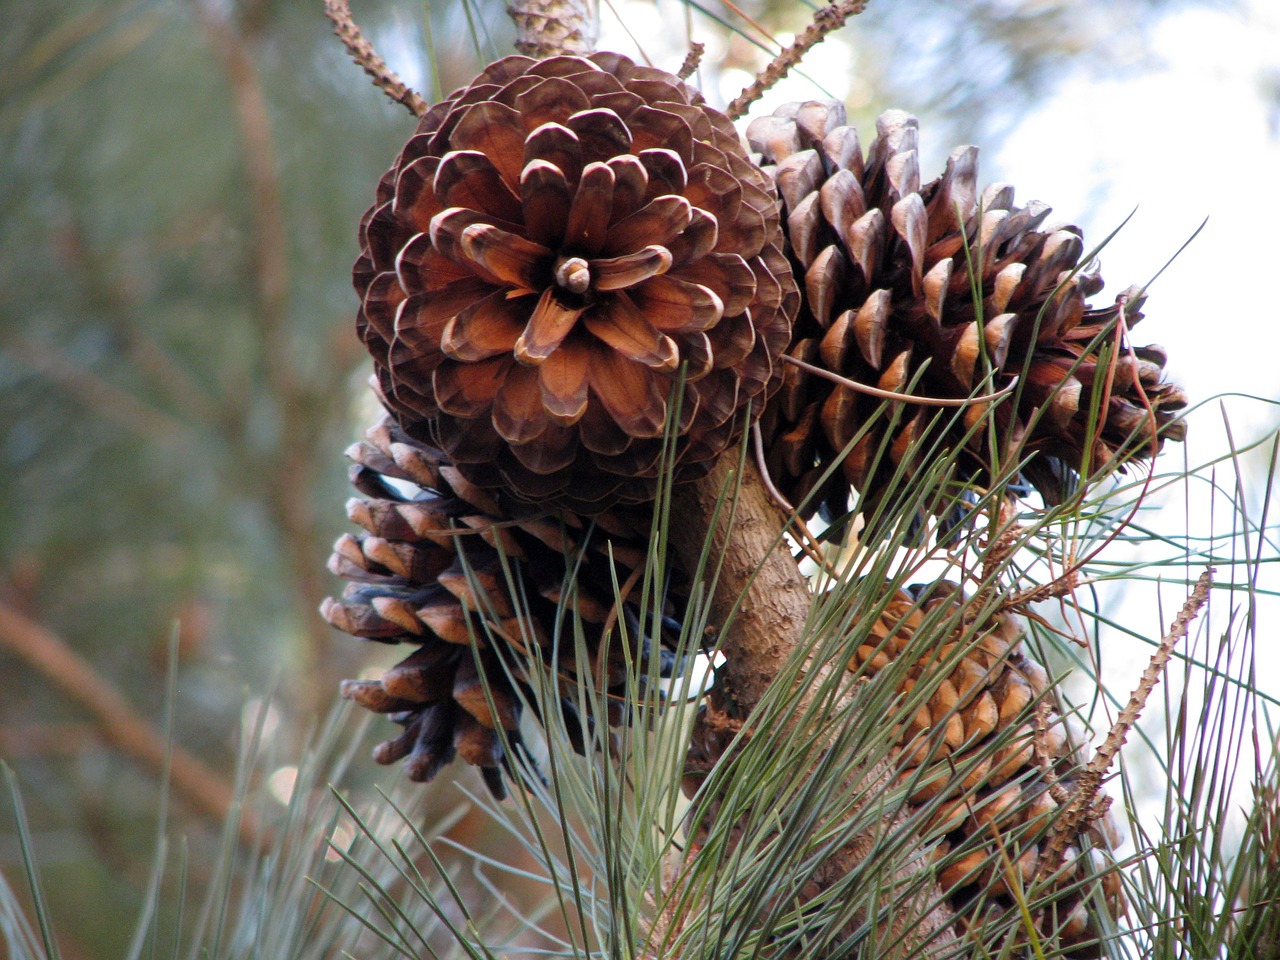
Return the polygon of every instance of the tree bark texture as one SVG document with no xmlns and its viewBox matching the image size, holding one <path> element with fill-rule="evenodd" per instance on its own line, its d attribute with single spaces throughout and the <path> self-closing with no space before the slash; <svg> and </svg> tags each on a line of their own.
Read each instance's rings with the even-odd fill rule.
<svg viewBox="0 0 1280 960">
<path fill-rule="evenodd" d="M 707 477 L 675 488 L 670 536 L 683 568 L 694 571 L 705 541 L 710 537 L 709 571 L 721 564 L 717 589 L 711 599 L 712 621 L 723 630 L 718 645 L 728 660 L 718 674 L 714 693 L 719 707 L 730 716 L 742 720 L 758 702 L 800 642 L 811 603 L 809 588 L 785 542 L 779 540 L 781 521 L 779 510 L 769 497 L 754 464 L 747 458 L 740 484 L 736 480 L 739 459 L 733 450 L 726 452 Z M 723 490 L 727 492 L 713 527 L 709 528 Z"/>
</svg>

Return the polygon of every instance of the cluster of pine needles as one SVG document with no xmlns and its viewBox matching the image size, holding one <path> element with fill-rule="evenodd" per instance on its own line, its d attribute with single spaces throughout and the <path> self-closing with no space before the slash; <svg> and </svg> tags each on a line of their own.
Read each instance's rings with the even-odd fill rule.
<svg viewBox="0 0 1280 960">
<path fill-rule="evenodd" d="M 926 804 L 900 831 L 876 831 L 881 819 L 901 811 L 904 786 L 860 779 L 892 762 L 886 728 L 910 715 L 930 693 L 902 699 L 896 683 L 807 676 L 792 662 L 751 719 L 752 731 L 703 784 L 691 807 L 680 786 L 701 679 L 690 675 L 663 680 L 658 657 L 627 660 L 634 723 L 620 729 L 588 726 L 584 745 L 563 713 L 563 678 L 530 668 L 532 709 L 547 722 L 543 755 L 522 754 L 524 788 L 503 804 L 462 787 L 457 811 L 424 810 L 414 783 L 374 797 L 350 797 L 334 787 L 363 750 L 365 726 L 336 711 L 301 758 L 297 782 L 284 815 L 273 816 L 264 785 L 266 761 L 256 735 L 243 744 L 236 810 L 259 815 L 270 831 L 257 846 L 245 846 L 233 816 L 207 891 L 190 889 L 185 846 L 169 834 L 167 794 L 159 795 L 154 865 L 128 958 L 493 957 L 864 957 L 902 955 L 880 938 L 878 918 L 931 906 L 900 879 L 932 812 Z M 1020 515 L 1015 549 L 973 533 L 950 559 L 1003 586 L 978 600 L 993 608 L 1009 601 L 1008 585 L 1052 584 L 1063 565 L 1109 543 L 1112 549 L 1080 567 L 1056 617 L 1034 617 L 1029 643 L 1041 661 L 1078 678 L 1094 699 L 1075 711 L 1092 744 L 1103 744 L 1108 731 L 1088 727 L 1094 717 L 1118 714 L 1126 704 L 1096 672 L 1099 658 L 1123 644 L 1171 648 L 1170 668 L 1147 711 L 1157 721 L 1134 726 L 1109 786 L 1130 841 L 1116 864 L 1129 909 L 1107 933 L 1108 956 L 1274 957 L 1280 931 L 1280 820 L 1272 699 L 1259 688 L 1253 666 L 1261 575 L 1274 535 L 1265 494 L 1254 512 L 1240 476 L 1229 483 L 1231 527 L 1199 542 L 1146 528 L 1142 499 L 1154 488 L 1185 488 L 1238 464 L 1236 460 L 1165 476 L 1099 481 L 1074 505 Z M 918 537 L 908 522 L 947 486 L 914 479 L 903 487 L 891 533 L 878 548 L 844 552 L 840 569 L 816 571 L 809 654 L 823 662 L 847 662 L 893 591 L 919 577 Z M 1191 588 L 1196 568 L 1210 562 L 1229 574 L 1231 615 L 1202 618 L 1176 646 L 1137 633 L 1109 611 L 1103 595 L 1126 596 L 1155 579 Z M 15 887 L 0 887 L 0 931 L 14 960 L 59 958 L 55 919 L 43 905 L 39 860 L 12 776 L 7 778 L 27 875 Z M 481 807 L 510 841 L 511 856 L 498 862 L 440 837 L 468 803 Z M 658 510 L 641 589 L 649 616 L 660 617 L 670 512 Z M 861 836 L 879 835 L 880 847 L 815 898 L 809 885 L 826 860 Z M 676 658 L 694 661 L 710 627 L 704 597 L 695 596 Z M 573 692 L 577 716 L 605 715 L 596 683 L 584 675 Z M 911 641 L 923 650 L 963 626 L 938 614 Z M 544 889 L 541 903 L 516 903 L 503 889 L 508 876 Z M 584 629 L 567 600 L 557 644 L 583 644 Z M 837 732 L 820 745 L 792 733 L 806 725 L 808 710 Z M 1027 915 L 1050 896 L 1033 885 L 1022 891 Z M 1021 921 L 1012 916 L 1007 929 L 987 931 L 990 945 L 1007 942 Z M 718 814 L 695 822 L 698 797 L 714 797 Z M 636 651 L 630 625 L 620 622 L 616 641 Z M 1117 561 L 1116 541 L 1127 543 L 1139 559 Z M 1032 956 L 1054 956 L 1052 945 L 1032 939 Z M 962 956 L 999 956 L 969 941 Z M 1274 477 L 1277 441 L 1270 439 L 1268 477 Z M 713 556 L 703 580 L 715 584 Z M 927 479 L 946 477 L 945 462 Z"/>
</svg>

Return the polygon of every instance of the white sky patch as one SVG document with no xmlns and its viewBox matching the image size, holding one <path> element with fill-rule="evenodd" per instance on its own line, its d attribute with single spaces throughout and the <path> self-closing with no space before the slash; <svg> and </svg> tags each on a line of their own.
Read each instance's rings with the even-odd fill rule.
<svg viewBox="0 0 1280 960">
<path fill-rule="evenodd" d="M 598 49 L 621 52 L 642 64 L 649 63 L 653 66 L 673 72 L 679 69 L 688 50 L 687 9 L 681 0 L 603 0 L 600 4 L 600 32 Z M 708 46 L 703 58 L 706 63 L 716 63 L 723 55 L 723 42 L 719 36 L 696 25 L 700 15 L 694 12 L 694 37 Z"/>
<path fill-rule="evenodd" d="M 1107 287 L 1099 301 L 1151 278 L 1207 218 L 1205 229 L 1151 287 L 1135 344 L 1158 343 L 1168 349 L 1170 376 L 1185 388 L 1193 404 L 1227 392 L 1280 400 L 1280 300 L 1266 292 L 1277 269 L 1276 223 L 1280 223 L 1280 140 L 1263 85 L 1280 77 L 1280 5 L 1273 0 L 1250 0 L 1242 14 L 1195 8 L 1170 15 L 1152 33 L 1159 68 L 1117 79 L 1095 80 L 1082 68 L 1012 131 L 1001 151 L 984 157 L 983 176 L 1016 184 L 1019 203 L 1038 198 L 1054 206 L 1054 220 L 1070 220 L 1084 228 L 1086 248 L 1099 243 L 1136 208 L 1136 214 L 1100 256 Z M 1223 423 L 1224 407 L 1238 446 L 1259 438 L 1280 424 L 1280 406 L 1232 396 L 1190 414 L 1187 444 L 1167 444 L 1160 462 L 1166 472 L 1207 462 L 1231 449 Z M 1201 533 L 1228 528 L 1231 503 L 1200 479 L 1152 498 L 1168 504 L 1160 514 L 1141 518 L 1149 529 Z M 1124 582 L 1104 593 L 1119 620 L 1153 642 L 1159 639 L 1186 593 L 1185 587 Z M 1122 699 L 1137 681 L 1153 648 L 1117 631 L 1104 631 L 1102 675 L 1111 691 Z M 1258 603 L 1257 687 L 1270 697 L 1280 697 L 1280 650 L 1265 642 L 1280 617 L 1280 600 L 1263 596 Z M 1194 646 L 1197 657 L 1212 657 L 1234 616 L 1236 623 L 1248 607 L 1243 593 L 1214 592 L 1207 636 Z M 1237 809 L 1248 807 L 1253 758 L 1243 757 L 1234 782 Z M 1266 458 L 1255 455 L 1246 474 L 1255 503 L 1264 495 Z M 1280 593 L 1280 570 L 1275 563 L 1262 567 L 1259 588 Z M 1142 723 L 1158 722 L 1165 692 L 1158 687 Z M 1194 579 L 1200 569 L 1174 567 L 1149 573 Z M 1164 681 L 1178 691 L 1184 668 L 1175 661 Z M 1158 821 L 1163 788 L 1153 784 L 1155 800 L 1145 816 Z M 1218 470 L 1218 483 L 1234 483 L 1230 464 Z M 1104 556 L 1118 560 L 1128 548 L 1114 543 Z M 1219 568 L 1220 583 L 1234 575 L 1229 568 Z M 1105 724 L 1106 715 L 1098 711 L 1092 721 Z M 1276 556 L 1274 541 L 1261 554 Z"/>
<path fill-rule="evenodd" d="M 1170 16 L 1153 33 L 1153 48 L 1165 66 L 1152 72 L 1121 79 L 1094 81 L 1082 70 L 1020 124 L 997 155 L 985 158 L 985 173 L 1016 184 L 1020 200 L 1040 199 L 1054 206 L 1056 218 L 1073 220 L 1085 229 L 1086 244 L 1097 243 L 1137 208 L 1135 216 L 1101 256 L 1109 292 L 1150 279 L 1207 217 L 1205 230 L 1152 287 L 1145 321 L 1135 334 L 1136 341 L 1155 340 L 1168 348 L 1174 377 L 1198 398 L 1231 389 L 1280 399 L 1280 376 L 1271 350 L 1250 348 L 1267 342 L 1280 316 L 1280 300 L 1254 294 L 1275 269 L 1274 225 L 1280 220 L 1280 194 L 1273 181 L 1280 172 L 1280 147 L 1261 96 L 1261 79 L 1270 71 L 1280 72 L 1280 5 L 1270 0 L 1254 0 L 1249 18 L 1199 8 Z M 1241 416 L 1253 420 L 1245 407 L 1260 415 L 1255 426 L 1269 426 L 1277 420 L 1275 411 L 1242 405 Z"/>
</svg>

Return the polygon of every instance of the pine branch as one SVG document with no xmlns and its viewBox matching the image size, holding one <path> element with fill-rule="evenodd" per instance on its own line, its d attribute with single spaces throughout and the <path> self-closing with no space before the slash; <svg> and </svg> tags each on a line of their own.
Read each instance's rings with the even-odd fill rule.
<svg viewBox="0 0 1280 960">
<path fill-rule="evenodd" d="M 747 459 L 739 482 L 736 450 L 725 451 L 715 468 L 703 479 L 674 488 L 670 536 L 685 569 L 695 570 L 709 534 L 711 564 L 720 564 L 719 579 L 710 605 L 716 626 L 733 625 L 718 637 L 720 648 L 728 660 L 717 678 L 715 697 L 724 712 L 741 720 L 747 716 L 800 645 L 811 602 L 810 589 L 780 535 L 783 521 L 755 466 Z"/>
<path fill-rule="evenodd" d="M 171 747 L 146 719 L 134 710 L 120 692 L 58 635 L 6 603 L 0 602 L 0 643 L 60 688 L 71 699 L 89 711 L 97 720 L 105 737 L 118 748 L 158 775 L 164 770 L 166 750 L 170 750 L 170 776 L 173 787 L 194 807 L 220 823 L 226 819 L 236 799 L 232 787 L 190 753 L 175 745 Z M 246 844 L 257 845 L 265 843 L 260 828 L 248 810 L 240 813 L 240 839 Z"/>
<path fill-rule="evenodd" d="M 863 12 L 869 0 L 838 0 L 830 5 L 817 11 L 810 26 L 788 47 L 777 55 L 756 78 L 727 108 L 726 113 L 731 118 L 736 119 L 744 115 L 751 105 L 772 87 L 786 76 L 793 67 L 798 66 L 810 49 L 832 32 L 845 24 L 850 18 Z"/>
<path fill-rule="evenodd" d="M 681 79 L 686 81 L 697 71 L 705 51 L 705 44 L 698 42 L 692 42 L 689 51 L 676 75 Z"/>
<path fill-rule="evenodd" d="M 688 766 L 694 770 L 727 760 L 724 749 L 795 656 L 805 656 L 806 623 L 814 599 L 781 534 L 782 517 L 752 461 L 743 458 L 738 482 L 739 458 L 729 450 L 705 478 L 674 488 L 669 536 L 685 570 L 697 570 L 705 543 L 710 543 L 709 568 L 718 570 L 711 602 L 712 620 L 723 629 L 717 643 L 725 658 L 707 704 L 695 722 Z M 927 874 L 932 864 L 921 850 L 900 857 L 901 868 L 894 877 L 901 889 L 914 891 L 889 919 L 883 935 L 901 944 L 907 955 L 942 956 L 955 944 L 952 916 Z M 901 813 L 878 822 L 878 835 L 862 835 L 828 859 L 813 880 L 825 890 L 868 860 L 883 836 L 900 836 L 913 828 Z M 822 711 L 814 711 L 815 700 L 834 673 L 845 674 L 843 664 L 824 663 L 809 654 L 800 675 L 804 685 L 793 717 L 837 716 L 848 703 L 849 691 L 836 703 L 824 703 Z M 887 763 L 847 773 L 869 803 L 893 782 L 893 775 Z M 825 740 L 835 732 L 829 727 L 796 731 L 797 735 Z"/>
<path fill-rule="evenodd" d="M 1099 797 L 1099 791 L 1108 769 L 1122 746 L 1160 678 L 1178 640 L 1186 636 L 1190 623 L 1195 619 L 1206 602 L 1213 583 L 1213 568 L 1208 568 L 1202 574 L 1153 655 L 1139 683 L 1106 738 L 1080 776 L 1077 788 L 1071 795 L 1049 834 L 1038 867 L 1040 875 L 1050 875 L 1061 865 L 1066 847 L 1073 841 L 1083 826 L 1105 814 L 1108 801 Z"/>
</svg>

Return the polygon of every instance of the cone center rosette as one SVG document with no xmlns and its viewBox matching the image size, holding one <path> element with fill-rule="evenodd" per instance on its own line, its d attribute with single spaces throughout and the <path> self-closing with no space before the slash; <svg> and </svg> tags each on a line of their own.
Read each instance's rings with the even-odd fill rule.
<svg viewBox="0 0 1280 960">
<path fill-rule="evenodd" d="M 374 358 L 383 399 L 409 433 L 439 444 L 473 482 L 584 509 L 651 498 L 655 492 L 668 419 L 679 404 L 674 455 L 678 480 L 700 476 L 742 429 L 738 413 L 750 400 L 757 412 L 778 381 L 777 358 L 787 344 L 799 297 L 780 249 L 781 234 L 773 186 L 749 160 L 730 122 L 676 78 L 613 54 L 590 57 L 506 58 L 429 112 L 380 187 L 378 201 L 366 216 L 354 282 L 363 299 L 359 326 Z"/>
<path fill-rule="evenodd" d="M 431 219 L 431 246 L 494 287 L 493 292 L 447 321 L 440 346 L 447 358 L 462 362 L 512 357 L 523 366 L 537 368 L 541 405 L 546 414 L 566 427 L 577 423 L 585 412 L 590 394 L 591 350 L 612 350 L 625 360 L 665 374 L 674 371 L 682 358 L 678 344 L 660 325 L 676 335 L 698 334 L 723 319 L 726 305 L 710 286 L 665 277 L 674 262 L 670 246 L 691 223 L 695 209 L 683 196 L 661 195 L 612 226 L 589 221 L 611 211 L 606 200 L 616 187 L 615 167 L 595 162 L 584 171 L 573 198 L 566 203 L 571 189 L 563 171 L 543 159 L 534 159 L 521 171 L 521 204 L 527 220 L 522 233 L 475 219 L 488 212 L 453 206 Z M 743 296 L 754 295 L 755 279 L 740 255 L 728 254 L 728 269 L 736 272 Z M 647 186 L 647 173 L 638 158 L 631 158 L 637 187 Z M 700 210 L 711 244 L 717 237 L 715 216 Z M 595 122 L 622 123 L 612 111 L 600 111 Z M 456 161 L 467 154 L 455 151 L 442 158 L 441 169 Z M 565 376 L 566 363 L 588 376 Z M 687 374 L 694 380 L 707 373 L 698 367 Z M 651 237 L 665 242 L 635 247 Z"/>
</svg>

